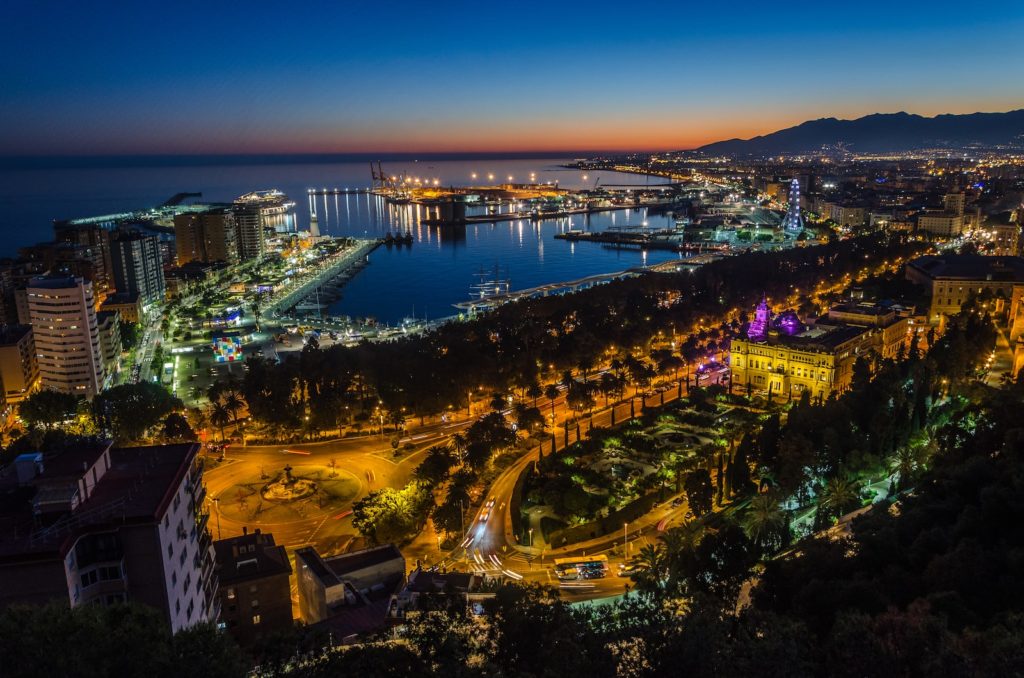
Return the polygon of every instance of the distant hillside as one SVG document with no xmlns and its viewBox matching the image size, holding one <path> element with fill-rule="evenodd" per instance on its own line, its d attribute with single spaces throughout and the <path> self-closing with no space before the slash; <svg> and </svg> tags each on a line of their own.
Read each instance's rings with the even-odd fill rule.
<svg viewBox="0 0 1024 678">
<path fill-rule="evenodd" d="M 1001 113 L 945 114 L 929 118 L 903 112 L 888 114 L 874 114 L 852 120 L 826 118 L 805 122 L 796 126 L 746 140 L 735 139 L 708 144 L 696 150 L 709 154 L 758 156 L 819 151 L 824 146 L 841 145 L 848 150 L 856 152 L 875 152 L 902 151 L 925 148 L 950 147 L 958 148 L 975 144 L 990 146 L 1009 144 L 1024 145 L 1024 109 Z"/>
</svg>

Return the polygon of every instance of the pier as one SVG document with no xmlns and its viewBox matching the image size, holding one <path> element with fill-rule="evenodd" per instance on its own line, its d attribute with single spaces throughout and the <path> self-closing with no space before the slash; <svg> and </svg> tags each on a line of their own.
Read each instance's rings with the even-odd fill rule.
<svg viewBox="0 0 1024 678">
<path fill-rule="evenodd" d="M 356 241 L 356 245 L 320 263 L 317 271 L 284 293 L 280 298 L 273 299 L 266 307 L 266 312 L 270 315 L 280 315 L 282 311 L 288 311 L 316 292 L 317 289 L 338 276 L 360 264 L 367 255 L 383 243 L 382 239 L 362 239 Z"/>
<path fill-rule="evenodd" d="M 347 188 L 322 188 L 318 189 L 314 188 L 307 189 L 307 195 L 316 197 L 338 195 L 363 195 L 373 193 L 372 189 L 364 187 Z"/>
<path fill-rule="evenodd" d="M 525 220 L 534 221 L 562 218 L 574 215 L 581 215 L 642 208 L 647 206 L 642 204 L 630 204 L 626 205 L 617 205 L 561 209 L 554 211 L 534 211 L 501 213 L 467 216 L 456 219 L 449 220 L 438 218 L 427 218 L 422 220 L 423 225 L 462 225 Z"/>
</svg>

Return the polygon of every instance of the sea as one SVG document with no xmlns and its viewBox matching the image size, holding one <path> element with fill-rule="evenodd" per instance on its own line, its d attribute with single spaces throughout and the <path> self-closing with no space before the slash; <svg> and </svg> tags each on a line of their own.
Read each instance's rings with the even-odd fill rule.
<svg viewBox="0 0 1024 678">
<path fill-rule="evenodd" d="M 202 193 L 201 202 L 226 202 L 253 190 L 279 189 L 295 201 L 294 226 L 307 231 L 314 209 L 321 235 L 382 238 L 386 233 L 411 232 L 415 242 L 410 246 L 379 248 L 369 255 L 369 264 L 347 283 L 327 312 L 396 325 L 407 319 L 433 320 L 458 314 L 454 304 L 470 299 L 480 281 L 503 280 L 514 291 L 662 262 L 682 256 L 673 252 L 620 250 L 598 244 L 557 240 L 554 235 L 571 230 L 605 230 L 611 227 L 671 228 L 674 218 L 637 209 L 539 220 L 524 220 L 453 228 L 424 225 L 425 209 L 412 205 L 387 205 L 381 198 L 366 194 L 310 196 L 309 190 L 371 186 L 370 158 L 341 156 L 176 157 L 10 159 L 0 162 L 0 256 L 16 256 L 18 248 L 53 239 L 52 221 L 116 213 L 157 206 L 181 191 Z M 655 185 L 664 179 L 605 171 L 586 171 L 563 167 L 574 159 L 566 157 L 516 157 L 450 156 L 416 158 L 401 155 L 380 161 L 385 173 L 448 187 L 508 182 L 547 182 L 574 189 L 621 185 Z"/>
</svg>

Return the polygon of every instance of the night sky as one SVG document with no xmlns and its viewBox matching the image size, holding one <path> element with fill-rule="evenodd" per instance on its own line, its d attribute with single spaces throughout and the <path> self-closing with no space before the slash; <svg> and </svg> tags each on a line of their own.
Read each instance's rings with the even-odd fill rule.
<svg viewBox="0 0 1024 678">
<path fill-rule="evenodd" d="M 329 2 L 169 3 L 39 2 L 8 0 L 0 26 L 0 155 L 183 153 L 513 151 L 687 148 L 723 138 L 752 136 L 821 116 L 847 117 L 902 110 L 926 115 L 1024 108 L 1024 2 L 714 2 L 568 3 L 554 2 Z"/>
</svg>

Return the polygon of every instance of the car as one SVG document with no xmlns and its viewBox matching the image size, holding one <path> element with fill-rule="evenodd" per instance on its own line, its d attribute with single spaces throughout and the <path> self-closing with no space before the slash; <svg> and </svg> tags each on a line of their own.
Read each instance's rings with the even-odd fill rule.
<svg viewBox="0 0 1024 678">
<path fill-rule="evenodd" d="M 492 497 L 484 506 L 480 514 L 479 522 L 486 523 L 489 518 L 496 500 Z"/>
<path fill-rule="evenodd" d="M 671 507 L 673 508 L 677 508 L 682 505 L 684 501 L 682 497 L 676 497 L 671 503 Z"/>
</svg>

